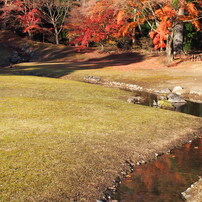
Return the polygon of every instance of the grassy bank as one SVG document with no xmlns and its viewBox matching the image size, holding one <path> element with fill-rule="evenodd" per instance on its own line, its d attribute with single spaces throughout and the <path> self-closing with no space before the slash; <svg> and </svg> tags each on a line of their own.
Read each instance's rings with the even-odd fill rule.
<svg viewBox="0 0 202 202">
<path fill-rule="evenodd" d="M 81 81 L 85 75 L 89 75 L 99 77 L 105 81 L 115 81 L 127 83 L 136 84 L 146 88 L 153 88 L 157 89 L 168 88 L 172 88 L 179 85 L 189 90 L 201 89 L 202 81 L 201 61 L 196 62 L 190 61 L 183 62 L 178 59 L 174 61 L 174 64 L 168 67 L 165 62 L 166 60 L 164 56 L 158 56 L 158 52 L 155 53 L 142 51 L 135 51 L 129 52 L 121 51 L 117 49 L 110 52 L 105 51 L 101 53 L 93 48 L 89 48 L 82 52 L 78 53 L 74 47 L 69 47 L 62 45 L 57 45 L 30 41 L 25 38 L 22 38 L 12 33 L 6 32 L 0 32 L 0 73 L 15 75 L 32 75 L 68 79 Z M 12 65 L 10 69 L 8 58 L 14 50 L 20 51 L 25 44 L 29 44 L 29 50 L 33 51 L 34 55 L 30 58 L 30 62 Z M 202 96 L 201 98 L 196 100 L 202 100 Z"/>
<path fill-rule="evenodd" d="M 188 190 L 186 194 L 190 196 L 187 198 L 187 200 L 189 202 L 201 202 L 202 198 L 202 180 L 200 177 L 200 180 L 194 184 L 194 185 L 189 191 Z"/>
<path fill-rule="evenodd" d="M 123 53 L 121 54 L 109 55 L 105 57 L 101 54 L 97 56 L 93 59 L 87 59 L 93 55 L 88 55 L 83 54 L 82 57 L 86 59 L 76 59 L 79 55 L 71 56 L 69 59 L 56 62 L 54 61 L 42 61 L 16 64 L 10 69 L 2 69 L 0 73 L 4 73 L 18 75 L 31 75 L 42 76 L 67 79 L 79 81 L 83 81 L 83 77 L 87 75 L 99 77 L 104 81 L 114 81 L 140 85 L 141 86 L 147 88 L 151 88 L 160 89 L 168 87 L 172 89 L 174 86 L 181 85 L 186 89 L 195 88 L 200 88 L 202 79 L 201 64 L 200 62 L 192 62 L 188 61 L 181 64 L 176 68 L 168 68 L 160 63 L 160 57 L 152 57 L 135 53 Z"/>
<path fill-rule="evenodd" d="M 201 126 L 201 119 L 184 114 L 141 106 L 128 104 L 126 100 L 130 93 L 114 89 L 71 81 L 27 76 L 6 76 L 0 76 L 0 111 L 1 115 L 0 124 L 0 200 L 5 201 L 69 201 L 74 199 L 88 201 L 95 201 L 115 178 L 123 167 L 123 162 L 130 159 L 135 162 L 142 159 L 146 159 L 153 156 L 155 152 L 159 152 L 172 147 L 177 144 L 182 140 L 191 138 L 190 134 Z"/>
</svg>

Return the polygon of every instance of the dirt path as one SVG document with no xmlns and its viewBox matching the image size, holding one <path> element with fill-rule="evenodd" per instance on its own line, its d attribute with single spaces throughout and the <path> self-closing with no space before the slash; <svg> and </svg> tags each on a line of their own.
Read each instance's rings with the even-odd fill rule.
<svg viewBox="0 0 202 202">
<path fill-rule="evenodd" d="M 94 76 L 97 76 L 104 80 L 111 81 L 116 81 L 126 83 L 136 84 L 148 89 L 149 88 L 159 90 L 166 88 L 172 89 L 176 86 L 181 86 L 183 89 L 182 93 L 189 99 L 198 101 L 202 101 L 202 61 L 186 61 L 181 63 L 177 65 L 172 65 L 168 67 L 165 63 L 165 58 L 160 56 L 150 56 L 144 55 L 140 53 L 136 53 L 130 56 L 126 55 L 118 54 L 115 56 L 108 56 L 102 57 L 102 55 L 99 56 L 95 55 L 100 59 L 88 60 L 84 62 L 79 61 L 75 61 L 74 66 L 75 64 L 79 67 L 86 65 L 85 69 L 80 68 L 80 69 L 75 71 L 70 74 L 64 76 L 63 78 L 66 78 L 80 80 L 87 74 Z"/>
</svg>

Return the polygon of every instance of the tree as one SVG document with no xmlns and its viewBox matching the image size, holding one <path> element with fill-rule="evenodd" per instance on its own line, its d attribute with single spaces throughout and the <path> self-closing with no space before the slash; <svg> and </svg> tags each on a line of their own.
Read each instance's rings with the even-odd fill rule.
<svg viewBox="0 0 202 202">
<path fill-rule="evenodd" d="M 14 29 L 19 28 L 23 29 L 23 32 L 28 33 L 29 38 L 32 38 L 32 33 L 37 30 L 39 30 L 41 29 L 39 25 L 40 25 L 41 21 L 41 14 L 37 8 L 37 6 L 34 0 L 16 0 L 10 1 L 4 0 L 4 4 L 2 8 L 1 9 L 2 13 L 1 18 L 3 19 L 4 23 L 4 27 L 9 26 Z"/>
<path fill-rule="evenodd" d="M 180 50 L 182 47 L 182 28 L 184 22 L 190 22 L 195 26 L 198 31 L 202 28 L 199 20 L 201 17 L 201 12 L 198 12 L 197 5 L 201 5 L 201 1 L 192 2 L 188 2 L 184 0 L 175 0 L 175 2 L 172 0 L 164 0 L 166 1 L 158 0 L 149 1 L 147 0 L 132 0 L 128 1 L 126 0 L 127 5 L 135 12 L 131 14 L 135 20 L 134 19 L 133 23 L 129 22 L 123 26 L 127 28 L 131 26 L 136 27 L 142 23 L 147 22 L 151 29 L 150 36 L 153 40 L 154 45 L 155 45 L 154 49 L 165 48 L 167 49 L 168 60 L 170 63 L 173 59 L 173 49 Z M 127 9 L 125 9 L 125 12 L 128 12 Z M 174 41 L 174 46 L 172 45 Z M 125 33 L 125 29 L 120 29 L 124 30 Z"/>
<path fill-rule="evenodd" d="M 54 34 L 55 38 L 55 43 L 58 44 L 59 44 L 59 35 L 61 32 L 62 31 L 65 20 L 69 14 L 70 9 L 73 3 L 73 0 L 42 0 L 44 1 L 38 0 L 39 8 L 39 9 L 43 16 L 41 17 L 46 21 L 44 22 L 50 23 L 53 27 Z"/>
<path fill-rule="evenodd" d="M 92 1 L 88 2 L 88 6 L 86 2 L 84 7 L 80 7 L 72 13 L 72 19 L 71 23 L 66 26 L 73 31 L 68 33 L 68 37 L 70 34 L 72 39 L 70 43 L 73 44 L 80 44 L 79 48 L 85 48 L 90 42 L 101 43 L 103 46 L 103 42 L 107 41 L 109 42 L 118 37 L 118 31 L 121 26 L 123 23 L 123 21 L 119 19 L 120 13 L 119 11 L 113 8 L 113 1 L 111 0 L 101 0 L 103 1 L 92 2 Z"/>
<path fill-rule="evenodd" d="M 2 0 L 3 2 L 3 6 L 1 9 L 2 13 L 1 17 L 6 25 L 13 25 L 13 26 L 15 30 L 18 26 L 22 28 L 24 32 L 28 33 L 28 34 L 31 39 L 33 31 L 37 30 L 42 32 L 43 30 L 41 26 L 39 25 L 45 25 L 49 24 L 52 25 L 53 30 L 55 38 L 55 43 L 59 45 L 59 35 L 62 31 L 65 20 L 67 17 L 69 13 L 70 8 L 74 0 L 42 0 L 44 1 L 38 0 Z"/>
</svg>

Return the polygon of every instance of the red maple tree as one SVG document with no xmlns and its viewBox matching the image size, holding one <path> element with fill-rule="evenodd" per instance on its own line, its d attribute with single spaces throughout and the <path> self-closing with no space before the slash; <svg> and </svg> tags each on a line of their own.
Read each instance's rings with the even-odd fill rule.
<svg viewBox="0 0 202 202">
<path fill-rule="evenodd" d="M 77 44 L 79 45 L 79 49 L 85 48 L 90 42 L 101 43 L 105 41 L 109 41 L 118 38 L 119 28 L 123 25 L 124 21 L 123 20 L 119 18 L 120 14 L 120 12 L 112 7 L 112 2 L 107 0 L 103 0 L 98 2 L 97 2 L 93 5 L 92 5 L 87 9 L 91 10 L 91 12 L 87 14 L 83 12 L 74 12 L 73 16 L 74 20 L 69 24 L 68 23 L 68 28 L 72 30 L 68 32 L 68 37 L 72 38 L 71 39 L 70 43 L 73 44 Z"/>
<path fill-rule="evenodd" d="M 4 21 L 6 24 L 6 21 L 9 26 L 14 26 L 15 30 L 16 28 L 17 27 L 22 28 L 25 33 L 29 33 L 28 34 L 31 39 L 32 35 L 32 32 L 36 31 L 41 29 L 39 25 L 40 25 L 41 21 L 41 14 L 37 8 L 35 6 L 37 5 L 27 1 L 15 0 L 13 1 L 5 2 L 4 6 L 1 9 L 2 13 L 1 17 Z"/>
</svg>

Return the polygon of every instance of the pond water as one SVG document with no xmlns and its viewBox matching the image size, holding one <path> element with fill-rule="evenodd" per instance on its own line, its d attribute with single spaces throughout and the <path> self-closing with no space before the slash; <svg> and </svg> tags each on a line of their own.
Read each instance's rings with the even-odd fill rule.
<svg viewBox="0 0 202 202">
<path fill-rule="evenodd" d="M 173 106 L 176 108 L 173 110 L 180 112 L 193 115 L 196 116 L 202 117 L 202 103 L 197 103 L 189 101 L 185 102 L 187 103 L 173 103 Z M 157 101 L 157 95 L 151 93 L 143 92 L 137 92 L 139 91 L 135 92 L 135 96 L 140 96 L 144 98 L 142 102 L 140 104 L 153 107 L 154 100 L 156 103 Z"/>
<path fill-rule="evenodd" d="M 164 154 L 154 161 L 140 166 L 135 167 L 135 171 L 125 178 L 119 186 L 116 193 L 113 198 L 119 201 L 124 202 L 168 202 L 166 201 L 174 202 L 183 201 L 181 194 L 181 192 L 185 191 L 189 186 L 198 180 L 198 176 L 202 176 L 202 138 L 198 138 L 191 143 L 185 144 L 183 147 L 172 150 L 170 154 Z"/>
<path fill-rule="evenodd" d="M 195 116 L 202 117 L 202 103 L 197 103 L 189 101 L 185 104 L 175 104 L 174 107 L 175 105 L 175 110 L 181 112 L 188 114 L 194 115 Z"/>
</svg>

